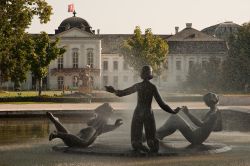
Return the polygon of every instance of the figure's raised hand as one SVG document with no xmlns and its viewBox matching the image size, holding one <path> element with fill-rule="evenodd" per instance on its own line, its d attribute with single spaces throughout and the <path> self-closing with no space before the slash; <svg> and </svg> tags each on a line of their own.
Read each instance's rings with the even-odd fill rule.
<svg viewBox="0 0 250 166">
<path fill-rule="evenodd" d="M 182 111 L 187 114 L 189 113 L 189 111 L 187 107 L 188 106 L 182 106 Z"/>
<path fill-rule="evenodd" d="M 173 114 L 177 114 L 181 109 L 182 108 L 178 107 L 175 109 L 174 110 L 175 113 Z"/>
<path fill-rule="evenodd" d="M 123 124 L 123 120 L 121 119 L 117 119 L 115 123 L 115 126 L 118 127 Z"/>
<path fill-rule="evenodd" d="M 115 93 L 115 90 L 113 86 L 105 86 L 106 91 L 111 93 Z"/>
</svg>

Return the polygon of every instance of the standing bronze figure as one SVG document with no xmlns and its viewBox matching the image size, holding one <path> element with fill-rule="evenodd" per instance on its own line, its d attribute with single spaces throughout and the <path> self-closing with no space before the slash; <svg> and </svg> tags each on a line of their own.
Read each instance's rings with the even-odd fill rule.
<svg viewBox="0 0 250 166">
<path fill-rule="evenodd" d="M 131 142 L 132 146 L 135 151 L 150 152 L 154 152 L 152 153 L 158 152 L 159 148 L 159 142 L 155 135 L 156 131 L 156 128 L 154 116 L 151 106 L 153 97 L 154 97 L 161 108 L 167 112 L 174 114 L 178 113 L 180 109 L 178 106 L 174 111 L 163 101 L 155 85 L 150 82 L 153 77 L 152 72 L 152 68 L 149 66 L 143 66 L 141 73 L 142 82 L 134 84 L 134 85 L 126 89 L 122 90 L 117 90 L 110 86 L 106 86 L 107 91 L 116 95 L 120 97 L 132 94 L 132 93 L 137 92 L 138 96 L 137 101 L 137 105 L 134 112 L 132 121 L 131 130 Z M 145 129 L 145 134 L 147 142 L 148 148 L 142 144 L 143 125 Z"/>
</svg>

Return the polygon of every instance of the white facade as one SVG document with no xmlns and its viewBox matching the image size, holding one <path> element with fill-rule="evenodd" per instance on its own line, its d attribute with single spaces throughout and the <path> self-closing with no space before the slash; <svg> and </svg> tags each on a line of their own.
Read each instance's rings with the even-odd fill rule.
<svg viewBox="0 0 250 166">
<path fill-rule="evenodd" d="M 181 85 L 185 81 L 188 74 L 189 70 L 191 67 L 191 65 L 200 64 L 202 65 L 203 64 L 207 62 L 209 62 L 209 60 L 211 57 L 211 55 L 209 54 L 191 55 L 193 54 L 170 54 L 168 55 L 167 66 L 168 66 L 162 74 L 161 79 L 163 80 L 163 84 L 161 84 L 161 86 L 169 88 L 175 88 Z M 216 57 L 221 59 L 222 62 L 226 57 L 225 53 L 221 55 L 219 55 Z"/>
<path fill-rule="evenodd" d="M 118 54 L 102 54 L 102 59 L 101 57 L 102 63 L 102 68 L 101 72 L 102 82 L 102 87 L 104 87 L 106 85 L 112 85 L 116 88 L 125 88 L 131 85 L 138 80 L 134 78 L 135 73 L 133 69 L 125 62 L 123 57 Z"/>
<path fill-rule="evenodd" d="M 60 89 L 60 84 L 63 84 L 66 88 L 72 89 L 77 88 L 76 81 L 79 81 L 80 78 L 74 79 L 79 76 L 80 71 L 84 69 L 87 65 L 91 67 L 92 72 L 90 72 L 90 76 L 93 77 L 94 88 L 99 89 L 101 84 L 100 80 L 101 60 L 101 40 L 95 35 L 82 31 L 77 28 L 73 28 L 69 30 L 54 36 L 60 38 L 60 46 L 65 48 L 66 50 L 62 57 L 61 61 L 57 59 L 52 62 L 49 66 L 49 72 L 48 79 L 49 89 Z M 60 83 L 60 78 L 63 78 L 63 83 Z"/>
<path fill-rule="evenodd" d="M 105 85 L 111 85 L 117 88 L 122 89 L 130 86 L 136 82 L 140 81 L 138 74 L 127 64 L 125 62 L 123 57 L 119 53 L 120 45 L 124 40 L 133 35 L 104 35 L 94 34 L 94 33 L 88 23 L 83 19 L 75 16 L 66 19 L 62 22 L 56 31 L 56 34 L 52 36 L 52 40 L 56 37 L 60 38 L 60 47 L 64 47 L 66 51 L 62 56 L 51 62 L 49 66 L 49 71 L 46 82 L 46 89 L 55 90 L 60 90 L 64 87 L 70 90 L 78 89 L 78 88 L 81 83 L 79 80 L 79 74 L 87 65 L 91 68 L 89 75 L 92 77 L 93 89 L 103 89 Z M 168 57 L 167 64 L 164 64 L 162 75 L 158 78 L 155 77 L 152 81 L 162 88 L 175 89 L 185 81 L 190 67 L 193 64 L 199 63 L 201 64 L 207 62 L 211 56 L 220 57 L 222 61 L 227 55 L 224 41 L 191 28 L 191 24 L 187 24 L 189 25 L 183 30 L 167 38 L 165 38 L 168 42 L 170 50 Z M 28 73 L 28 78 L 25 83 L 23 83 L 21 87 L 23 90 L 34 89 L 35 82 L 30 73 Z M 13 83 L 9 82 L 2 85 L 11 90 L 13 89 Z M 102 41 L 104 48 L 102 51 Z"/>
</svg>

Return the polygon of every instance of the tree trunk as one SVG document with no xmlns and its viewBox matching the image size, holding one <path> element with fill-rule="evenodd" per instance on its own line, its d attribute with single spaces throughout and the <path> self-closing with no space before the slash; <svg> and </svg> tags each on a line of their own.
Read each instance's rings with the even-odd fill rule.
<svg viewBox="0 0 250 166">
<path fill-rule="evenodd" d="M 39 78 L 38 82 L 39 86 L 38 89 L 39 91 L 38 96 L 41 96 L 42 90 L 42 78 Z"/>
</svg>

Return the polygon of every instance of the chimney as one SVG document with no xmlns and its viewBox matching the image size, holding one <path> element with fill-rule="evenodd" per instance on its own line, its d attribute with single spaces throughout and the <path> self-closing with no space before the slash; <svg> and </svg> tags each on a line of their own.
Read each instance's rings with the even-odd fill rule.
<svg viewBox="0 0 250 166">
<path fill-rule="evenodd" d="M 186 23 L 186 28 L 192 28 L 192 23 Z"/>
<path fill-rule="evenodd" d="M 175 34 L 177 34 L 179 30 L 179 27 L 177 26 L 175 26 Z"/>
<path fill-rule="evenodd" d="M 100 35 L 100 29 L 97 29 L 97 34 Z"/>
</svg>

